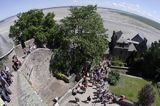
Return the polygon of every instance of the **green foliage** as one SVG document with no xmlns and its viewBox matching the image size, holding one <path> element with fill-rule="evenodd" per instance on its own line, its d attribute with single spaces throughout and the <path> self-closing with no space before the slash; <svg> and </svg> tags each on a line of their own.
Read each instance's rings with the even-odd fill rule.
<svg viewBox="0 0 160 106">
<path fill-rule="evenodd" d="M 31 10 L 29 11 L 18 15 L 18 19 L 13 26 L 10 27 L 10 32 L 9 36 L 16 39 L 18 36 L 22 35 L 25 40 L 32 39 L 30 38 L 35 38 L 36 44 L 39 46 L 37 47 L 42 47 L 44 43 L 52 43 L 56 35 L 57 37 L 58 26 L 55 22 L 54 17 L 55 16 L 54 13 L 49 13 L 45 16 L 41 10 Z"/>
<path fill-rule="evenodd" d="M 11 26 L 10 28 L 10 32 L 9 37 L 13 38 L 13 37 L 17 36 L 20 32 L 19 28 L 15 26 Z"/>
<path fill-rule="evenodd" d="M 103 26 L 103 22 L 101 16 L 96 12 L 97 8 L 98 7 L 94 6 L 88 5 L 90 6 L 74 7 L 70 9 L 71 15 L 71 16 L 64 18 L 66 19 L 61 20 L 63 28 L 69 33 L 74 34 L 82 35 L 87 34 L 101 34 L 105 32 L 105 28 Z"/>
<path fill-rule="evenodd" d="M 67 76 L 60 72 L 56 71 L 55 73 L 54 71 L 54 76 L 58 79 L 65 81 L 63 82 L 69 83 L 69 80 Z"/>
<path fill-rule="evenodd" d="M 152 43 L 150 48 L 144 53 L 133 52 L 131 56 L 128 59 L 127 64 L 132 67 L 135 71 L 136 70 L 137 75 L 141 75 L 145 78 L 152 80 L 154 82 L 159 81 L 160 79 L 160 63 L 159 65 L 160 61 L 160 41 L 156 41 Z"/>
<path fill-rule="evenodd" d="M 111 64 L 114 66 L 119 66 L 123 67 L 124 65 L 124 63 L 118 60 L 114 61 L 111 61 Z"/>
<path fill-rule="evenodd" d="M 54 25 L 55 27 L 55 20 L 52 19 L 56 16 L 52 13 L 48 13 L 45 17 L 43 21 L 43 24 L 44 30 L 48 30 L 49 28 L 53 28 Z"/>
<path fill-rule="evenodd" d="M 120 67 L 124 66 L 124 65 L 123 61 L 119 58 L 117 57 L 113 57 L 111 63 L 113 66 L 122 66 Z"/>
<path fill-rule="evenodd" d="M 137 103 L 138 101 L 138 94 L 141 89 L 147 84 L 149 84 L 152 86 L 155 93 L 155 100 L 154 104 L 151 105 L 154 106 L 160 106 L 160 97 L 157 87 L 153 85 L 151 85 L 153 83 L 144 79 L 136 78 L 128 76 L 121 74 L 120 79 L 116 86 L 110 86 L 110 88 L 111 92 L 115 94 L 116 95 L 125 95 L 126 99 L 133 102 L 133 103 Z"/>
<path fill-rule="evenodd" d="M 151 106 L 152 102 L 153 104 L 155 100 L 155 95 L 153 91 L 153 89 L 151 85 L 148 84 L 144 86 L 139 93 L 138 98 L 138 104 L 144 106 Z"/>
<path fill-rule="evenodd" d="M 146 76 L 152 76 L 153 78 L 157 75 L 160 74 L 160 63 L 159 65 L 160 61 L 160 40 L 159 42 L 155 41 L 157 42 L 152 43 L 151 47 L 149 49 L 146 53 L 144 57 L 144 64 L 145 68 L 144 66 L 145 70 L 144 68 Z"/>
<path fill-rule="evenodd" d="M 109 84 L 114 85 L 116 85 L 120 78 L 120 74 L 119 73 L 115 71 L 111 71 L 108 76 L 108 80 Z"/>
<path fill-rule="evenodd" d="M 151 47 L 142 55 L 138 56 L 134 59 L 134 63 L 132 67 L 137 70 L 141 70 L 138 72 L 140 73 L 144 76 L 143 77 L 149 78 L 153 80 L 155 80 L 155 81 L 160 79 L 160 63 L 159 65 L 160 61 L 160 41 L 157 42 L 156 40 L 154 43 L 152 43 Z"/>
<path fill-rule="evenodd" d="M 71 15 L 61 20 L 61 25 L 60 25 L 63 36 L 61 37 L 61 41 L 62 41 L 58 52 L 55 55 L 55 60 L 57 60 L 61 62 L 62 63 L 55 62 L 54 66 L 56 67 L 53 67 L 57 69 L 67 67 L 69 68 L 66 70 L 70 70 L 69 69 L 75 72 L 75 73 L 80 71 L 81 67 L 83 66 L 86 61 L 97 61 L 100 59 L 107 47 L 106 46 L 108 42 L 107 41 L 107 37 L 105 34 L 105 30 L 103 24 L 102 18 L 100 16 L 96 11 L 96 6 L 83 6 L 81 7 L 74 7 L 70 9 Z"/>
<path fill-rule="evenodd" d="M 67 61 L 71 59 L 70 58 L 69 53 L 68 55 L 65 51 L 64 54 L 62 50 L 56 50 L 58 51 L 55 50 L 53 55 L 52 56 L 51 60 L 50 65 L 52 69 L 53 75 L 54 73 L 54 71 L 57 70 L 61 70 L 62 73 L 67 74 L 68 68 L 69 70 L 70 62 L 71 61 Z"/>
<path fill-rule="evenodd" d="M 107 35 L 105 33 L 105 29 L 103 25 L 103 21 L 100 15 L 96 12 L 97 8 L 98 7 L 94 6 L 88 5 L 90 6 L 74 7 L 70 9 L 71 15 L 62 19 L 60 25 L 57 25 L 54 19 L 55 15 L 53 13 L 49 13 L 45 16 L 41 10 L 31 10 L 27 12 L 18 15 L 18 19 L 12 27 L 11 25 L 10 32 L 10 37 L 15 38 L 16 38 L 21 35 L 22 35 L 25 40 L 32 39 L 30 38 L 35 38 L 35 42 L 38 47 L 43 47 L 43 44 L 47 44 L 47 47 L 53 48 L 57 48 L 59 52 L 56 52 L 51 60 L 51 66 L 53 70 L 62 70 L 59 72 L 65 73 L 65 74 L 69 73 L 68 69 L 69 70 L 73 71 L 75 73 L 79 72 L 81 68 L 84 64 L 86 61 L 97 62 L 98 62 L 103 54 L 107 48 L 108 43 L 107 39 Z"/>
</svg>

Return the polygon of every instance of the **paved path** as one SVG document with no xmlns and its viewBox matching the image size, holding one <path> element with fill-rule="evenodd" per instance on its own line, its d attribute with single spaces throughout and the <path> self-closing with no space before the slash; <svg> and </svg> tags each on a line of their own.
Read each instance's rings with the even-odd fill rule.
<svg viewBox="0 0 160 106">
<path fill-rule="evenodd" d="M 134 75 L 122 74 L 120 72 L 121 75 L 133 78 L 140 79 L 144 79 L 142 77 L 132 76 Z"/>
<path fill-rule="evenodd" d="M 11 66 L 12 64 L 11 59 L 12 61 L 12 57 L 15 53 L 14 51 L 7 57 L 5 61 L 5 65 L 9 66 L 9 67 L 11 71 L 14 76 L 12 78 L 13 82 L 9 88 L 13 93 L 10 95 L 11 101 L 10 103 L 7 103 L 7 106 L 44 106 L 46 105 L 53 106 L 53 98 L 62 96 L 67 90 L 75 84 L 70 83 L 69 85 L 67 82 L 67 84 L 60 80 L 58 80 L 50 75 L 49 70 L 49 66 L 48 64 L 50 59 L 50 55 L 47 55 L 49 51 L 47 53 L 46 50 L 40 50 L 41 52 L 39 52 L 38 53 L 38 48 L 36 53 L 36 50 L 35 53 L 30 55 L 32 57 L 28 58 L 30 57 L 23 58 L 18 56 L 18 58 L 23 64 L 20 69 L 16 72 L 17 71 L 13 71 Z M 29 70 L 28 66 L 32 68 L 34 65 L 38 67 L 34 67 L 33 70 L 34 70 L 29 78 L 30 80 L 27 79 L 27 74 L 26 74 Z M 43 51 L 46 53 L 44 53 L 41 51 Z M 43 77 L 43 81 L 42 79 Z"/>
<path fill-rule="evenodd" d="M 9 55 L 8 55 L 6 59 L 3 59 L 4 64 L 8 67 L 10 68 L 10 73 L 11 71 L 13 75 L 12 80 L 13 80 L 12 84 L 9 87 L 9 88 L 12 92 L 12 93 L 10 96 L 11 100 L 8 104 L 7 102 L 7 106 L 46 106 L 46 105 L 41 99 L 39 95 L 37 95 L 37 94 L 31 86 L 29 82 L 26 79 L 22 73 L 20 72 L 13 71 L 11 65 L 12 67 L 12 57 L 15 53 L 15 51 L 14 51 Z M 24 59 L 20 57 L 18 57 L 21 62 L 23 63 Z"/>
<path fill-rule="evenodd" d="M 23 75 L 22 73 L 18 72 L 13 72 L 12 74 L 15 76 L 11 79 L 13 79 L 13 82 L 10 87 L 9 87 L 12 92 L 11 96 L 10 94 L 11 102 L 7 103 L 7 106 L 47 106 L 42 100 L 38 94 L 37 96 L 37 94 L 33 89 L 27 80 Z"/>
<path fill-rule="evenodd" d="M 9 87 L 10 91 L 11 89 L 12 94 L 10 96 L 11 100 L 8 104 L 7 102 L 7 106 L 19 106 L 18 94 L 17 87 L 17 72 L 13 71 L 12 66 L 12 57 L 15 53 L 15 51 L 12 51 L 11 54 L 10 54 L 1 61 L 5 64 L 3 65 L 7 65 L 5 66 L 9 67 L 10 70 L 9 70 L 13 75 L 12 79 L 13 81 L 11 85 Z"/>
<path fill-rule="evenodd" d="M 80 99 L 80 103 L 79 101 L 80 106 L 104 106 L 104 104 L 99 103 L 95 103 L 93 102 L 97 100 L 93 99 L 90 101 L 92 102 L 86 103 L 88 102 L 84 102 L 86 101 L 88 96 L 91 96 L 91 98 L 94 98 L 94 97 L 93 93 L 97 91 L 96 90 L 95 88 L 97 87 L 94 86 L 92 87 L 87 87 L 86 92 L 83 94 L 79 94 L 79 93 L 75 96 L 71 95 L 68 97 L 66 99 L 62 104 L 61 102 L 61 106 L 78 106 L 75 102 L 75 97 L 81 98 Z M 106 106 L 120 106 L 117 104 L 106 104 Z"/>
</svg>

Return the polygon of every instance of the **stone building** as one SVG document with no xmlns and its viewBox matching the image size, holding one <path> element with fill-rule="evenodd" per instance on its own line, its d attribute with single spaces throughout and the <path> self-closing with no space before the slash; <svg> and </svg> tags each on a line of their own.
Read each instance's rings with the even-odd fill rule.
<svg viewBox="0 0 160 106">
<path fill-rule="evenodd" d="M 110 49 L 110 53 L 111 55 L 120 57 L 122 60 L 126 60 L 129 55 L 130 57 L 130 54 L 134 51 L 139 53 L 143 53 L 147 48 L 147 39 L 139 34 L 135 35 L 132 39 L 128 38 L 127 39 L 125 33 L 124 35 L 122 31 L 118 31 L 118 32 L 113 31 L 113 36 L 112 34 L 111 42 L 109 44 Z"/>
</svg>

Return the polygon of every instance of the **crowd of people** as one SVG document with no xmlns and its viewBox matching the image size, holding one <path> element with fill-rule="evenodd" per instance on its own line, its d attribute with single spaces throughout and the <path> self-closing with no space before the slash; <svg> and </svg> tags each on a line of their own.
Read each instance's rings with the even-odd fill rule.
<svg viewBox="0 0 160 106">
<path fill-rule="evenodd" d="M 110 61 L 106 59 L 104 59 L 100 62 L 99 66 L 92 69 L 90 71 L 86 70 L 85 71 L 87 72 L 82 72 L 83 80 L 82 82 L 78 84 L 79 85 L 72 90 L 72 95 L 74 95 L 75 96 L 75 100 L 78 105 L 80 101 L 80 100 L 81 99 L 76 96 L 77 93 L 78 93 L 82 94 L 86 92 L 87 87 L 92 87 L 97 90 L 95 91 L 97 92 L 93 92 L 94 94 L 92 95 L 94 95 L 91 99 L 91 96 L 88 96 L 86 100 L 87 100 L 87 102 L 93 101 L 91 102 L 94 103 L 100 102 L 105 105 L 108 104 L 109 104 L 119 101 L 123 100 L 126 97 L 122 95 L 123 96 L 116 96 L 109 91 L 109 86 L 107 81 L 107 77 L 106 79 L 108 72 L 109 74 L 110 68 L 109 70 Z"/>
<path fill-rule="evenodd" d="M 13 81 L 12 80 L 12 76 L 13 76 L 10 72 L 8 67 L 7 66 L 3 66 L 5 67 L 1 70 L 0 71 L 0 92 L 1 100 L 3 100 L 4 104 L 6 102 L 10 102 L 11 101 L 10 96 L 12 92 L 11 91 L 9 88 L 9 87 L 12 83 Z"/>
<path fill-rule="evenodd" d="M 34 42 L 30 44 L 29 44 L 27 49 L 25 44 L 26 43 L 22 44 L 21 43 L 22 49 L 25 55 L 26 54 L 27 55 L 33 51 L 37 48 Z M 13 62 L 12 68 L 16 71 L 19 69 L 22 63 L 21 62 L 17 57 L 15 54 L 12 58 L 12 64 Z"/>
<path fill-rule="evenodd" d="M 10 96 L 12 93 L 10 89 L 9 88 L 9 87 L 12 83 L 13 82 L 12 79 L 13 74 L 12 76 L 10 69 L 6 66 L 5 66 L 1 69 L 0 70 L 0 98 L 1 96 L 0 101 L 0 105 L 3 104 L 5 106 L 6 104 L 6 102 L 10 102 L 11 100 Z M 21 40 L 21 37 L 19 38 L 20 42 L 23 52 L 23 53 L 27 55 L 33 51 L 37 48 L 34 42 L 28 45 L 28 48 L 26 48 L 25 42 L 24 42 L 22 38 Z M 14 71 L 16 71 L 20 68 L 22 64 L 21 62 L 16 55 L 13 55 L 12 60 L 12 67 Z"/>
</svg>

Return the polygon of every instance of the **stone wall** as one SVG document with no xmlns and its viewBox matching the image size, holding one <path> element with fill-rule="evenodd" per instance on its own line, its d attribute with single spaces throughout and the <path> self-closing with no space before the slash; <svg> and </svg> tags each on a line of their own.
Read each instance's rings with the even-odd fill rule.
<svg viewBox="0 0 160 106">
<path fill-rule="evenodd" d="M 52 54 L 52 53 L 49 49 L 41 48 L 34 51 L 26 57 L 26 58 L 22 66 L 19 70 L 25 77 L 29 82 L 32 87 L 42 99 L 42 100 L 50 106 L 54 105 L 53 104 L 53 99 L 56 97 L 60 97 L 66 93 L 69 89 L 69 88 L 73 86 L 73 84 L 69 83 L 65 83 L 64 81 L 60 80 L 58 80 L 54 77 L 52 75 L 49 70 L 50 59 Z"/>
<path fill-rule="evenodd" d="M 30 84 L 27 80 L 22 73 L 19 72 L 18 75 L 18 79 L 17 77 L 18 81 L 18 89 L 19 93 L 18 91 L 19 99 L 19 105 L 22 106 L 47 106 L 47 104 L 43 101 L 42 100 L 40 96 L 36 93 Z"/>
<path fill-rule="evenodd" d="M 20 57 L 24 55 L 23 49 L 22 48 L 20 44 L 16 46 L 15 45 L 14 51 L 15 49 L 16 55 Z M 31 39 L 25 42 L 26 48 L 27 51 L 29 49 L 29 45 L 32 45 L 34 43 L 34 39 Z"/>
</svg>

